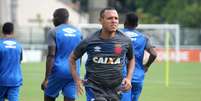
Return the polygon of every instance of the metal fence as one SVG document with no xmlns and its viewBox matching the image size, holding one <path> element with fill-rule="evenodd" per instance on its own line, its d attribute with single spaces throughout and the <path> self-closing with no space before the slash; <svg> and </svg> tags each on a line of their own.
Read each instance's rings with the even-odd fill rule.
<svg viewBox="0 0 201 101">
<path fill-rule="evenodd" d="M 42 28 L 38 27 L 18 27 L 16 30 L 16 34 L 15 34 L 17 39 L 22 43 L 25 49 L 36 49 L 43 50 L 47 48 L 47 32 L 49 29 L 49 27 Z M 201 49 L 201 29 L 197 28 L 180 28 L 180 35 L 179 33 L 180 41 L 180 47 L 183 48 L 197 48 Z M 86 33 L 86 31 L 83 31 L 83 33 Z M 91 32 L 92 34 L 92 31 L 88 31 Z"/>
</svg>

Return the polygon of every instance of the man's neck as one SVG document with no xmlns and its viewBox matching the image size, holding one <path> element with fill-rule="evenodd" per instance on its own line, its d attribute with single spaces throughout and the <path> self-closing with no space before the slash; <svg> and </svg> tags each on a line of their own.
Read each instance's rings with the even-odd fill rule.
<svg viewBox="0 0 201 101">
<path fill-rule="evenodd" d="M 6 38 L 13 38 L 13 35 L 11 34 L 7 34 L 2 37 Z"/>
<path fill-rule="evenodd" d="M 100 36 L 102 39 L 110 39 L 114 37 L 116 32 L 113 32 L 102 30 L 101 29 Z"/>
<path fill-rule="evenodd" d="M 136 29 L 136 27 L 130 26 L 126 26 L 123 28 L 132 29 Z"/>
</svg>

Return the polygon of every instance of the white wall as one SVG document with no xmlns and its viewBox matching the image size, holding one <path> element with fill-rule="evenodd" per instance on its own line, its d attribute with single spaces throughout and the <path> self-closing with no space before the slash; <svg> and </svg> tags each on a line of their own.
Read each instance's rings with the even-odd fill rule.
<svg viewBox="0 0 201 101">
<path fill-rule="evenodd" d="M 23 58 L 22 62 L 24 63 L 29 62 L 41 62 L 42 60 L 42 50 L 23 50 Z"/>
<path fill-rule="evenodd" d="M 19 26 L 38 26 L 38 23 L 30 23 L 29 20 L 32 19 L 36 19 L 37 14 L 40 14 L 43 21 L 43 25 L 41 26 L 48 25 L 52 24 L 52 22 L 47 22 L 50 21 L 52 19 L 52 15 L 55 9 L 58 8 L 62 8 L 64 7 L 68 9 L 70 14 L 70 18 L 69 18 L 71 23 L 75 25 L 78 25 L 76 24 L 80 23 L 80 18 L 79 14 L 72 9 L 70 8 L 66 5 L 56 0 L 18 0 L 17 18 L 17 19 Z"/>
<path fill-rule="evenodd" d="M 11 21 L 11 11 L 10 4 L 11 0 L 0 0 L 0 24 L 2 24 L 8 21 Z"/>
</svg>

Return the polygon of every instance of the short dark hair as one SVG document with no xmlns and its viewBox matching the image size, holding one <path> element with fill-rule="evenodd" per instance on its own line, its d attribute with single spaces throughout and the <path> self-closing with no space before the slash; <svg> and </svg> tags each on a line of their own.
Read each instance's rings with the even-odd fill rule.
<svg viewBox="0 0 201 101">
<path fill-rule="evenodd" d="M 135 12 L 130 12 L 126 14 L 126 16 L 124 24 L 125 26 L 136 27 L 137 27 L 138 23 L 138 17 Z"/>
<path fill-rule="evenodd" d="M 116 10 L 116 9 L 112 7 L 108 7 L 103 9 L 100 11 L 100 18 L 104 17 L 104 15 L 103 15 L 106 10 Z"/>
<path fill-rule="evenodd" d="M 53 14 L 53 21 L 55 26 L 57 26 L 61 24 L 66 23 L 66 21 L 67 21 L 69 17 L 69 13 L 67 9 L 65 8 L 59 8 L 55 10 Z"/>
<path fill-rule="evenodd" d="M 14 33 L 14 27 L 13 23 L 9 22 L 7 22 L 3 24 L 2 30 L 3 34 L 12 34 L 13 31 Z"/>
</svg>

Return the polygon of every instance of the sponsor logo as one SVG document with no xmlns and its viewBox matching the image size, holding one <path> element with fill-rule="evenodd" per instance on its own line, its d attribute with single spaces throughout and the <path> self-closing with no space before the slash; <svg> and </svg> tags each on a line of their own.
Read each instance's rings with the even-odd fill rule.
<svg viewBox="0 0 201 101">
<path fill-rule="evenodd" d="M 15 47 L 16 43 L 17 42 L 11 41 L 4 41 L 3 43 L 5 46 L 5 48 L 16 48 L 16 45 Z"/>
<path fill-rule="evenodd" d="M 94 63 L 103 64 L 120 64 L 120 58 L 118 57 L 119 58 L 115 57 L 93 57 L 93 61 Z"/>
<path fill-rule="evenodd" d="M 75 33 L 77 31 L 75 29 L 69 28 L 64 28 L 63 31 L 67 33 Z"/>
<path fill-rule="evenodd" d="M 73 34 L 77 31 L 74 29 L 70 28 L 66 28 L 62 30 L 67 33 L 64 34 L 64 36 L 72 37 L 75 37 L 76 35 L 77 34 Z"/>
<path fill-rule="evenodd" d="M 77 35 L 73 34 L 69 34 L 68 33 L 64 34 L 64 36 L 71 37 L 75 37 Z"/>
<path fill-rule="evenodd" d="M 101 47 L 97 46 L 95 48 L 94 46 L 94 51 L 97 52 L 101 52 Z"/>
</svg>

